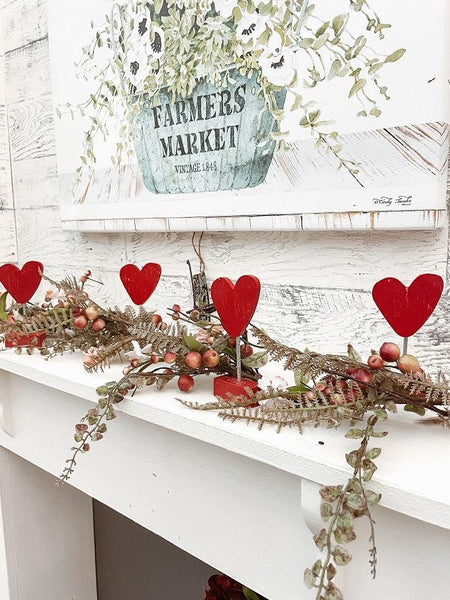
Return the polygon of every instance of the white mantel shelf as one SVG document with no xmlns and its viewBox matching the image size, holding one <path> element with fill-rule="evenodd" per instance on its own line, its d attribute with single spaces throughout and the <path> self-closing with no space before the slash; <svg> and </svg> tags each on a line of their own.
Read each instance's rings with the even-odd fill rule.
<svg viewBox="0 0 450 600">
<path fill-rule="evenodd" d="M 70 454 L 74 425 L 97 400 L 96 387 L 121 377 L 122 366 L 118 364 L 100 374 L 85 374 L 80 353 L 45 360 L 38 353 L 17 355 L 14 351 L 1 351 L 0 356 L 0 403 L 3 409 L 0 434 L 0 490 L 4 522 L 15 523 L 9 534 L 5 525 L 4 537 L 12 549 L 14 579 L 21 566 L 25 580 L 30 570 L 30 539 L 17 540 L 15 532 L 38 527 L 41 520 L 43 531 L 33 535 L 47 538 L 47 555 L 60 551 L 58 544 L 67 546 L 67 526 L 86 533 L 71 539 L 64 564 L 76 583 L 80 567 L 88 571 L 93 558 L 93 534 L 89 538 L 90 496 L 97 499 L 207 563 L 241 581 L 271 600 L 308 600 L 314 596 L 303 588 L 302 573 L 318 556 L 310 534 L 320 529 L 318 489 L 321 485 L 345 483 L 350 472 L 343 456 L 358 443 L 344 438 L 344 430 L 306 427 L 302 435 L 292 428 L 278 433 L 269 426 L 260 431 L 255 426 L 221 421 L 215 412 L 189 410 L 175 399 L 181 395 L 173 381 L 162 393 L 151 387 L 116 406 L 119 418 L 109 423 L 104 440 L 92 446 L 91 452 L 80 457 L 70 486 L 56 487 L 52 485 Z M 448 474 L 450 470 L 450 431 L 418 424 L 414 415 L 403 413 L 391 416 L 385 427 L 391 434 L 373 441 L 383 449 L 371 488 L 383 494 L 380 506 L 375 509 L 380 560 L 379 577 L 372 583 L 367 564 L 367 531 L 362 524 L 352 550 L 355 558 L 345 570 L 341 581 L 347 600 L 358 600 L 363 585 L 366 600 L 394 597 L 398 600 L 439 600 L 450 588 L 450 498 Z M 45 600 L 96 600 L 94 572 L 83 591 L 74 593 L 70 577 L 65 573 L 60 590 L 49 596 L 46 587 Z M 195 391 L 182 397 L 201 403 L 212 401 L 212 379 L 204 378 L 197 382 Z M 21 463 L 43 469 L 32 490 Z M 7 596 L 8 600 L 42 600 L 33 592 Z M 82 544 L 84 565 L 76 566 Z M 420 555 L 422 576 L 417 576 L 418 564 L 414 557 Z M 21 489 L 19 503 L 10 490 Z M 60 566 L 48 575 L 57 580 Z M 61 516 L 61 524 L 55 527 L 55 513 Z M 56 528 L 51 537 L 46 535 L 47 527 Z M 32 519 L 29 525 L 19 525 L 23 520 Z M 393 573 L 391 565 L 403 565 Z M 1 589 L 1 547 L 0 543 L 0 593 Z M 9 472 L 7 483 L 1 473 Z M 30 497 L 26 510 L 21 505 Z M 45 509 L 50 523 L 45 525 Z M 85 554 L 86 543 L 92 548 Z"/>
<path fill-rule="evenodd" d="M 350 471 L 345 460 L 345 453 L 356 447 L 357 441 L 344 439 L 345 429 L 333 429 L 305 427 L 302 435 L 295 429 L 284 429 L 279 435 L 272 426 L 265 426 L 261 432 L 256 426 L 222 421 L 215 411 L 194 411 L 178 403 L 177 397 L 201 403 L 215 401 L 212 392 L 212 379 L 205 378 L 196 382 L 196 391 L 186 394 L 179 392 L 174 381 L 163 392 L 150 387 L 115 407 L 117 411 L 153 424 L 225 449 L 320 484 L 333 484 L 344 483 Z M 446 474 L 450 473 L 450 432 L 442 428 L 422 425 L 414 414 L 391 415 L 387 424 L 379 423 L 378 429 L 387 429 L 391 434 L 372 442 L 382 447 L 382 454 L 377 461 L 379 468 L 373 480 L 373 487 L 382 494 L 382 505 L 390 509 L 450 530 L 450 488 Z M 7 351 L 0 354 L 0 368 L 35 382 L 93 402 L 97 401 L 96 388 L 106 382 L 121 379 L 123 366 L 115 365 L 102 373 L 86 374 L 79 353 L 45 360 L 37 353 L 31 356 Z M 91 457 L 87 456 L 78 463 L 81 470 L 87 466 Z M 107 434 L 101 444 L 108 444 Z M 111 422 L 112 429 L 117 422 Z"/>
</svg>

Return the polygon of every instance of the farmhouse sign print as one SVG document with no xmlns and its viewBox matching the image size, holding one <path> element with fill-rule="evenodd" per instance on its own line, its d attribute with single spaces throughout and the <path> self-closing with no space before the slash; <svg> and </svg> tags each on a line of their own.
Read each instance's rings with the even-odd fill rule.
<svg viewBox="0 0 450 600">
<path fill-rule="evenodd" d="M 149 99 L 144 102 L 134 133 L 134 142 L 145 185 L 152 193 L 163 194 L 239 189 L 258 186 L 264 182 L 273 157 L 275 142 L 269 139 L 270 132 L 274 129 L 274 118 L 267 110 L 258 85 L 256 71 L 250 79 L 233 70 L 224 77 L 227 87 L 219 89 L 205 82 L 197 84 L 194 94 L 186 98 L 173 99 L 168 92 L 162 92 L 158 95 L 156 104 Z M 281 109 L 285 97 L 285 93 L 277 93 L 277 106 Z"/>
<path fill-rule="evenodd" d="M 67 226 L 101 230 L 143 227 L 162 230 L 232 227 L 247 215 L 249 228 L 278 228 L 304 228 L 306 222 L 325 228 L 344 220 L 350 228 L 359 226 L 357 221 L 388 228 L 439 226 L 445 211 L 446 163 L 449 149 L 447 65 L 434 61 L 445 40 L 446 0 L 434 0 L 432 12 L 421 0 L 408 2 L 408 12 L 386 0 L 321 0 L 313 4 L 305 0 L 150 0 L 136 0 L 120 3 L 104 0 L 68 0 L 73 9 L 70 25 L 66 17 L 68 7 L 55 0 L 49 0 L 50 42 L 56 121 L 58 168 L 63 217 Z M 430 41 L 426 46 L 413 42 L 419 36 Z"/>
</svg>

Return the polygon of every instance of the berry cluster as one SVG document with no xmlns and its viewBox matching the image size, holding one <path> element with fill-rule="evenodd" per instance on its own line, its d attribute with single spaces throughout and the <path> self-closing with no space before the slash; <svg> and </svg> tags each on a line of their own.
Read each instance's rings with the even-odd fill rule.
<svg viewBox="0 0 450 600">
<path fill-rule="evenodd" d="M 225 575 L 217 575 L 210 576 L 208 583 L 209 589 L 205 590 L 205 600 L 246 600 L 247 597 L 244 590 L 245 588 L 238 582 Z M 252 597 L 258 598 L 254 592 L 252 592 Z"/>
</svg>

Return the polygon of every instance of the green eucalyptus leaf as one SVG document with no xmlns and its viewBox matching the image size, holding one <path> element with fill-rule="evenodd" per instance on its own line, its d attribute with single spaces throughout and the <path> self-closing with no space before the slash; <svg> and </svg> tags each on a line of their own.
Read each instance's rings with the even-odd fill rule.
<svg viewBox="0 0 450 600">
<path fill-rule="evenodd" d="M 404 411 L 408 412 L 412 412 L 420 416 L 424 416 L 426 412 L 424 407 L 420 406 L 410 405 L 408 404 L 404 406 Z"/>
<path fill-rule="evenodd" d="M 345 436 L 346 438 L 351 439 L 360 439 L 364 436 L 364 432 L 361 429 L 355 428 L 351 429 L 345 434 Z"/>
<path fill-rule="evenodd" d="M 366 84 L 366 79 L 362 78 L 356 80 L 351 89 L 348 96 L 349 98 L 356 94 L 363 89 Z"/>
<path fill-rule="evenodd" d="M 380 455 L 382 451 L 381 448 L 374 448 L 368 450 L 365 455 L 368 459 L 374 460 L 375 459 Z"/>
<path fill-rule="evenodd" d="M 8 294 L 8 292 L 4 292 L 0 297 L 0 320 L 3 322 L 7 322 L 8 317 L 8 313 L 6 311 L 6 302 Z"/>
<path fill-rule="evenodd" d="M 201 352 L 204 348 L 203 344 L 200 343 L 194 336 L 188 335 L 184 335 L 183 338 L 186 345 L 190 351 L 194 351 Z"/>
<path fill-rule="evenodd" d="M 262 351 L 253 354 L 250 356 L 242 360 L 243 365 L 249 368 L 260 368 L 264 366 L 268 363 L 269 356 L 267 351 Z"/>
<path fill-rule="evenodd" d="M 259 596 L 256 593 L 245 586 L 243 586 L 243 592 L 246 599 L 247 600 L 260 600 Z"/>
<path fill-rule="evenodd" d="M 406 51 L 406 49 L 402 48 L 404 49 L 399 49 L 394 52 L 388 56 L 386 58 L 384 62 L 386 63 L 389 62 L 395 62 L 402 58 Z"/>
<path fill-rule="evenodd" d="M 322 502 L 320 506 L 320 514 L 323 521 L 326 522 L 333 514 L 333 508 L 331 504 L 326 502 Z"/>
<path fill-rule="evenodd" d="M 335 561 L 338 566 L 343 566 L 349 563 L 352 559 L 351 555 L 346 549 L 341 546 L 336 546 L 332 553 L 332 555 Z"/>
</svg>

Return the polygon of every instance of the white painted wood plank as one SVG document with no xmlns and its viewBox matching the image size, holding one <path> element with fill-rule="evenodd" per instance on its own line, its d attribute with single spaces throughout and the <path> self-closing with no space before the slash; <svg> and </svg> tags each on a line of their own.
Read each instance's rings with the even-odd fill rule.
<svg viewBox="0 0 450 600">
<path fill-rule="evenodd" d="M 147 218 L 83 219 L 84 215 L 92 211 L 85 208 L 79 211 L 68 210 L 62 207 L 62 223 L 65 230 L 69 231 L 114 232 L 123 232 L 127 233 L 135 231 L 180 232 L 209 231 L 213 232 L 254 231 L 266 232 L 273 231 L 395 231 L 430 230 L 445 227 L 446 210 L 357 213 L 352 212 L 332 213 L 313 213 L 287 215 L 236 217 L 199 217 Z M 99 214 L 95 209 L 94 214 Z"/>
<path fill-rule="evenodd" d="M 16 211 L 19 253 L 21 262 L 29 260 L 40 260 L 48 267 L 60 265 L 63 269 L 68 265 L 77 264 L 80 275 L 90 265 L 94 268 L 114 268 L 124 263 L 125 259 L 125 245 L 123 235 L 96 236 L 91 238 L 82 233 L 74 232 L 70 234 L 62 230 L 60 224 L 60 213 L 58 208 L 40 208 L 38 209 L 21 209 Z"/>
<path fill-rule="evenodd" d="M 17 260 L 16 235 L 15 218 L 15 212 L 11 209 L 0 209 L 0 263 L 7 262 L 16 262 Z"/>
<path fill-rule="evenodd" d="M 97 600 L 96 588 L 93 523 L 91 499 L 72 487 L 56 488 L 53 477 L 1 447 L 0 452 L 0 463 L 1 467 L 0 492 L 9 579 L 10 595 L 3 600 L 34 600 L 41 598 L 47 600 L 60 600 L 64 598 L 78 600 Z"/>
<path fill-rule="evenodd" d="M 13 161 L 20 160 L 37 158 L 54 154 L 54 140 L 53 117 L 51 106 L 51 94 L 47 94 L 39 97 L 32 101 L 22 101 L 8 106 L 8 115 L 11 156 Z"/>
<path fill-rule="evenodd" d="M 20 47 L 5 54 L 6 96 L 8 105 L 12 105 L 18 102 L 25 101 L 31 102 L 38 97 L 46 94 L 51 91 L 50 74 L 50 68 L 48 54 L 48 39 L 46 38 L 27 45 Z"/>
<path fill-rule="evenodd" d="M 5 52 L 11 51 L 30 44 L 45 37 L 48 29 L 47 22 L 46 0 L 3 0 L 1 10 L 2 29 Z"/>
<path fill-rule="evenodd" d="M 35 158 L 17 160 L 12 163 L 12 172 L 14 192 L 14 204 L 17 209 L 37 208 L 38 209 L 58 207 L 58 201 L 57 194 L 58 186 L 56 168 L 56 157 L 52 155 Z"/>
</svg>

